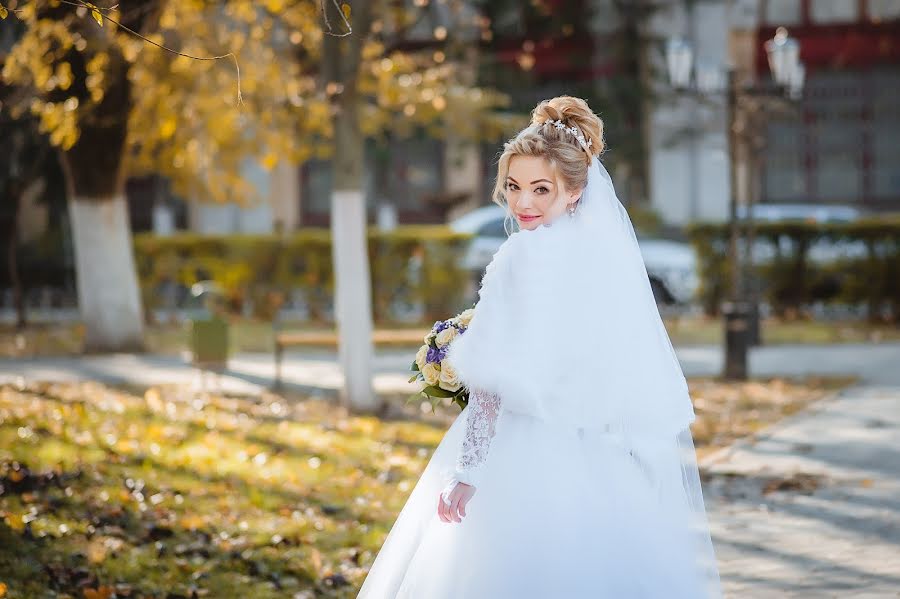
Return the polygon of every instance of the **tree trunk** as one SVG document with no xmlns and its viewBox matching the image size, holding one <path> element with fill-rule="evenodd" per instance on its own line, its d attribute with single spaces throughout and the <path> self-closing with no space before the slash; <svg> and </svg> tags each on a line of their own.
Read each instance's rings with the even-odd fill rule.
<svg viewBox="0 0 900 599">
<path fill-rule="evenodd" d="M 101 102 L 80 117 L 78 140 L 72 148 L 61 152 L 60 161 L 65 178 L 74 249 L 79 306 L 86 333 L 84 350 L 94 352 L 139 351 L 143 349 L 143 312 L 134 259 L 127 204 L 124 196 L 125 176 L 123 161 L 127 147 L 129 114 L 132 110 L 130 64 L 113 43 L 105 48 L 110 59 L 103 73 L 107 83 Z M 144 26 L 155 23 L 158 0 L 136 2 L 123 24 L 137 31 L 144 31 Z M 94 36 L 102 34 L 95 28 L 90 30 Z M 103 29 L 102 35 L 111 35 L 110 30 Z"/>
<path fill-rule="evenodd" d="M 346 380 L 340 394 L 341 403 L 357 413 L 377 413 L 383 406 L 373 387 L 372 301 L 366 229 L 366 207 L 362 184 L 364 156 L 364 139 L 359 126 L 359 103 L 356 87 L 363 40 L 368 33 L 371 16 L 371 3 L 363 2 L 353 12 L 353 34 L 346 37 L 324 36 L 322 82 L 327 90 L 329 82 L 339 84 L 339 91 L 333 98 L 335 108 L 334 123 L 335 134 L 333 168 L 336 182 L 332 197 L 331 231 L 335 277 L 335 313 L 338 331 L 339 357 Z"/>
<path fill-rule="evenodd" d="M 350 190 L 335 190 L 332 197 L 332 230 L 335 283 L 336 318 L 338 326 L 339 352 L 340 360 L 345 377 L 345 383 L 341 395 L 342 404 L 358 412 L 377 412 L 382 405 L 372 386 L 373 363 L 371 286 L 366 236 L 366 214 L 364 194 L 360 189 Z"/>
<path fill-rule="evenodd" d="M 68 203 L 71 219 L 80 312 L 86 327 L 84 350 L 90 352 L 123 351 L 140 351 L 143 346 L 143 325 L 141 300 L 136 273 L 126 199 L 121 194 L 109 198 L 93 199 L 71 196 Z"/>
</svg>

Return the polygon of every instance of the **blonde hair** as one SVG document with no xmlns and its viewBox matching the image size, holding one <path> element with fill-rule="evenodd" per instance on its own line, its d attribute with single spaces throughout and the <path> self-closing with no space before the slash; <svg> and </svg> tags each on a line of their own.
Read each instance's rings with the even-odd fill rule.
<svg viewBox="0 0 900 599">
<path fill-rule="evenodd" d="M 492 195 L 493 202 L 507 208 L 506 228 L 508 233 L 512 215 L 508 208 L 505 193 L 510 160 L 516 155 L 544 157 L 562 180 L 567 191 L 582 189 L 586 186 L 588 169 L 595 155 L 599 156 L 604 148 L 602 120 L 592 111 L 583 99 L 570 96 L 560 96 L 540 102 L 533 110 L 531 124 L 506 143 L 498 161 L 497 175 Z M 567 127 L 576 126 L 591 145 L 585 149 L 570 131 L 545 123 L 552 120 L 562 121 Z"/>
</svg>

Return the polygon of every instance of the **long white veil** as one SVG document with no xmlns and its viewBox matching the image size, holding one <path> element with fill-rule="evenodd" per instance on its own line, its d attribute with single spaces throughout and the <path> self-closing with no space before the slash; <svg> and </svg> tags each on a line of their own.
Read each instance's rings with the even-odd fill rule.
<svg viewBox="0 0 900 599">
<path fill-rule="evenodd" d="M 653 482 L 659 495 L 661 509 L 670 510 L 672 518 L 688 518 L 695 543 L 696 562 L 708 584 L 711 597 L 721 596 L 719 577 L 709 531 L 690 426 L 695 417 L 685 378 L 659 313 L 630 217 L 617 197 L 610 176 L 598 158 L 594 157 L 588 171 L 588 180 L 573 217 L 564 213 L 547 226 L 516 232 L 502 245 L 485 273 L 470 327 L 452 343 L 447 357 L 466 386 L 500 393 L 505 409 L 530 414 L 554 426 L 601 430 L 620 437 L 630 448 L 635 461 Z"/>
</svg>

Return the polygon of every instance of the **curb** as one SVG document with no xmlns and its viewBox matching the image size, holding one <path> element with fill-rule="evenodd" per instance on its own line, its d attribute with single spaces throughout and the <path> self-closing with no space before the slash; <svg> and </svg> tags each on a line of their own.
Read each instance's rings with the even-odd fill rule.
<svg viewBox="0 0 900 599">
<path fill-rule="evenodd" d="M 718 450 L 698 461 L 698 467 L 703 468 L 709 468 L 720 463 L 726 462 L 738 450 L 751 448 L 759 442 L 771 438 L 797 421 L 826 409 L 839 400 L 860 388 L 867 386 L 865 381 L 860 380 L 842 389 L 827 394 L 821 399 L 799 411 L 762 428 L 749 436 L 738 439 L 729 445 Z"/>
</svg>

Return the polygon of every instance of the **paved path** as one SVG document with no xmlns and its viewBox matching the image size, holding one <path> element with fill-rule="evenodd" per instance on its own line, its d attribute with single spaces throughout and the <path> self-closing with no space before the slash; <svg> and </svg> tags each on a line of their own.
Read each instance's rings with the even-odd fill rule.
<svg viewBox="0 0 900 599">
<path fill-rule="evenodd" d="M 703 461 L 708 478 L 705 493 L 726 598 L 900 598 L 900 343 L 877 345 L 781 346 L 753 349 L 750 370 L 756 375 L 799 374 L 857 374 L 862 382 L 770 428 L 752 440 L 741 441 Z M 195 373 L 179 358 L 122 355 L 68 359 L 60 358 L 23 361 L 0 360 L 0 381 L 17 379 L 72 380 L 87 379 L 143 385 L 194 381 Z M 333 393 L 342 380 L 332 352 L 288 353 L 284 376 L 290 386 L 316 393 Z M 253 392 L 271 384 L 273 367 L 270 355 L 241 355 L 233 359 L 223 385 L 237 391 Z M 380 391 L 413 391 L 406 381 L 410 352 L 393 351 L 377 354 L 375 384 Z M 687 375 L 718 374 L 723 360 L 718 347 L 688 347 L 677 350 Z"/>
<path fill-rule="evenodd" d="M 705 470 L 712 476 L 704 488 L 726 597 L 755 598 L 900 597 L 900 385 L 859 384 L 768 429 L 756 442 L 741 441 L 704 461 Z M 777 484 L 784 486 L 785 490 L 762 491 Z"/>
<path fill-rule="evenodd" d="M 876 345 L 845 344 L 820 346 L 802 345 L 754 348 L 750 355 L 750 371 L 757 376 L 819 373 L 824 374 L 857 374 L 870 383 L 900 383 L 900 342 Z M 0 381 L 14 380 L 20 376 L 33 380 L 68 380 L 91 379 L 104 382 L 146 385 L 192 381 L 198 376 L 183 358 L 171 356 L 135 355 L 120 355 L 22 360 L 0 359 Z M 287 352 L 284 362 L 284 381 L 291 387 L 321 393 L 332 393 L 343 383 L 334 352 L 323 350 Z M 274 363 L 270 354 L 241 354 L 230 360 L 230 370 L 221 380 L 227 388 L 248 393 L 271 385 L 274 377 Z M 407 382 L 413 350 L 379 351 L 375 360 L 375 386 L 380 391 L 413 392 L 416 388 Z M 693 346 L 676 348 L 684 370 L 688 376 L 715 375 L 721 372 L 723 356 L 719 346 Z"/>
</svg>

